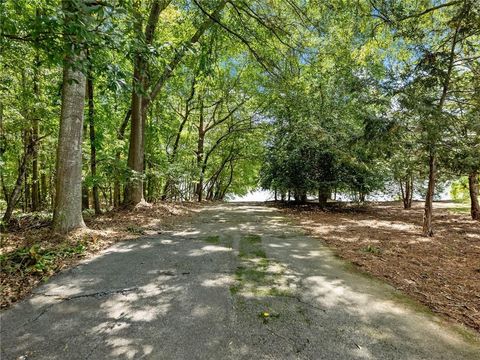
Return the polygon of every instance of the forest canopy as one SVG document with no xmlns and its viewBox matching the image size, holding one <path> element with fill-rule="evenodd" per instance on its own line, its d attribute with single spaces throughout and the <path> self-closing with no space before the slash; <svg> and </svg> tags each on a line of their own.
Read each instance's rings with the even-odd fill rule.
<svg viewBox="0 0 480 360">
<path fill-rule="evenodd" d="M 302 0 L 62 0 L 7 0 L 0 3 L 0 165 L 2 224 L 6 229 L 16 212 L 44 212 L 53 217 L 53 231 L 64 232 L 83 226 L 84 211 L 99 213 L 121 206 L 133 207 L 152 202 L 222 200 L 261 187 L 272 191 L 279 200 L 293 199 L 300 204 L 315 196 L 323 207 L 339 193 L 362 203 L 371 192 L 397 193 L 407 210 L 415 197 L 425 200 L 423 235 L 433 236 L 432 213 L 436 188 L 449 180 L 455 197 L 471 203 L 471 217 L 479 221 L 478 182 L 480 171 L 480 6 L 477 0 L 336 0 L 327 2 Z"/>
</svg>

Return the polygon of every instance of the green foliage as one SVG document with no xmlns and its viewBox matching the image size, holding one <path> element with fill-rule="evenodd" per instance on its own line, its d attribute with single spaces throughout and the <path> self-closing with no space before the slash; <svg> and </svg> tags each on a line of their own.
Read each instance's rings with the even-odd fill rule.
<svg viewBox="0 0 480 360">
<path fill-rule="evenodd" d="M 212 12 L 221 1 L 171 1 L 161 13 L 150 43 L 145 34 L 151 1 L 130 2 L 42 1 L 1 1 L 0 42 L 0 151 L 2 206 L 4 210 L 13 191 L 26 150 L 36 140 L 38 177 L 33 179 L 33 159 L 27 159 L 17 209 L 27 212 L 31 209 L 34 183 L 40 186 L 41 209 L 50 210 L 55 196 L 54 181 L 62 83 L 61 66 L 66 56 L 88 50 L 88 59 L 72 65 L 90 74 L 93 84 L 96 172 L 93 176 L 89 124 L 85 122 L 83 148 L 83 185 L 91 194 L 93 186 L 98 187 L 103 210 L 120 205 L 126 185 L 134 179 L 144 180 L 146 201 L 196 200 L 200 187 L 204 200 L 221 200 L 246 193 L 259 185 L 285 196 L 289 193 L 300 202 L 308 195 L 327 197 L 335 191 L 353 199 L 364 200 L 367 194 L 414 179 L 415 188 L 421 190 L 427 176 L 427 155 L 436 153 L 440 180 L 454 180 L 480 169 L 479 62 L 479 11 L 473 1 L 455 2 L 423 14 L 432 1 L 344 1 L 320 2 L 251 0 L 227 3 L 216 22 L 209 23 L 204 12 Z M 167 73 L 165 84 L 146 109 L 145 132 L 145 171 L 132 172 L 128 165 L 130 122 L 123 123 L 130 106 L 134 89 L 148 98 L 156 81 Z M 140 86 L 132 79 L 136 56 L 146 62 L 146 85 Z M 190 41 L 199 28 L 206 29 L 198 39 Z M 185 51 L 185 55 L 176 65 L 172 61 Z M 65 48 L 65 40 L 77 45 Z"/>
<path fill-rule="evenodd" d="M 378 255 L 382 253 L 381 249 L 377 247 L 370 244 L 368 245 L 362 249 L 362 251 L 373 254 Z"/>
<path fill-rule="evenodd" d="M 465 202 L 469 201 L 469 194 L 468 177 L 461 177 L 461 178 L 452 182 L 450 190 L 450 194 L 453 200 L 460 202 Z"/>
<path fill-rule="evenodd" d="M 34 273 L 40 275 L 48 275 L 55 271 L 58 264 L 58 260 L 76 256 L 83 254 L 85 251 L 85 246 L 81 243 L 76 244 L 78 245 L 73 246 L 66 244 L 54 249 L 45 249 L 37 244 L 30 247 L 21 248 L 13 252 L 0 255 L 0 260 L 2 271 L 9 273 L 15 273 L 19 272 L 24 273 Z"/>
</svg>

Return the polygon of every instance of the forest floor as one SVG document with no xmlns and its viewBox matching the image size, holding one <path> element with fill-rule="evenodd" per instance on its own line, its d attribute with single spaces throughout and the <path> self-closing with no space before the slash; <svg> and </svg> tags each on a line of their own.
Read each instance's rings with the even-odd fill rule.
<svg viewBox="0 0 480 360">
<path fill-rule="evenodd" d="M 423 202 L 414 202 L 412 210 L 404 210 L 400 202 L 384 202 L 365 206 L 335 207 L 329 210 L 321 210 L 314 204 L 298 207 L 285 207 L 284 211 L 288 213 L 312 235 L 321 238 L 341 258 L 349 261 L 361 270 L 378 278 L 384 279 L 390 284 L 426 305 L 435 312 L 447 316 L 480 332 L 480 224 L 470 218 L 468 205 L 449 202 L 434 202 L 434 238 L 421 237 L 423 209 Z"/>
<path fill-rule="evenodd" d="M 31 295 L 0 313 L 2 343 L 0 349 L 1 359 L 191 359 L 369 359 L 476 360 L 480 351 L 480 339 L 475 333 L 431 313 L 427 308 L 405 296 L 384 282 L 359 272 L 349 263 L 340 259 L 321 241 L 309 235 L 295 221 L 276 209 L 259 204 L 236 203 L 232 204 L 213 204 L 195 209 L 195 216 L 176 217 L 168 231 L 154 226 L 149 234 L 140 235 L 135 241 L 121 241 L 61 272 L 34 289 Z M 133 214 L 131 226 L 141 226 Z M 127 222 L 117 225 L 121 227 L 129 226 Z"/>
<path fill-rule="evenodd" d="M 61 270 L 74 266 L 80 260 L 91 256 L 119 241 L 134 240 L 143 235 L 157 234 L 170 229 L 181 218 L 191 216 L 199 206 L 197 203 L 190 203 L 178 204 L 164 203 L 129 211 L 122 209 L 107 212 L 99 216 L 93 216 L 87 213 L 83 215 L 88 229 L 75 231 L 67 237 L 57 234 L 52 235 L 50 228 L 51 214 L 45 213 L 26 214 L 13 219 L 9 233 L 0 233 L 0 309 L 4 309 L 28 295 L 36 285 L 47 281 L 53 275 Z"/>
</svg>

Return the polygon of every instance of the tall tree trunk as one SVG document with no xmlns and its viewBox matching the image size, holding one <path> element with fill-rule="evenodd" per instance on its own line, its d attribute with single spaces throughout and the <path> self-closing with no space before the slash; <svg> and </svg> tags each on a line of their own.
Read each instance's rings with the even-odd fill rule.
<svg viewBox="0 0 480 360">
<path fill-rule="evenodd" d="M 7 204 L 7 208 L 2 219 L 3 227 L 8 227 L 14 209 L 20 197 L 22 188 L 22 183 L 26 173 L 27 168 L 27 164 L 33 152 L 34 143 L 30 143 L 27 147 L 23 156 L 19 167 L 18 174 L 15 185 L 11 193 L 8 197 L 9 200 Z"/>
<path fill-rule="evenodd" d="M 132 172 L 131 180 L 130 178 L 125 195 L 125 203 L 128 205 L 135 205 L 144 201 L 143 194 L 143 178 L 142 180 L 144 166 L 143 162 L 144 158 L 143 140 L 144 134 L 144 125 L 142 117 L 142 97 L 141 93 L 144 89 L 139 89 L 140 84 L 143 83 L 141 74 L 144 70 L 142 60 L 137 59 L 134 71 L 134 90 L 132 93 L 132 104 L 130 140 L 129 145 L 128 166 Z"/>
<path fill-rule="evenodd" d="M 436 176 L 435 159 L 435 143 L 430 143 L 429 156 L 429 180 L 425 203 L 425 207 L 423 221 L 423 236 L 433 236 L 432 219 L 433 203 L 433 199 Z M 450 49 L 447 72 L 443 82 L 442 91 L 438 105 L 438 111 L 441 115 L 446 100 L 449 89 L 451 78 L 451 73 L 453 68 L 455 56 L 455 49 L 457 42 L 458 36 L 461 26 L 462 18 L 460 18 L 457 23 Z"/>
<path fill-rule="evenodd" d="M 2 190 L 4 197 L 5 202 L 8 204 L 9 200 L 9 196 L 7 188 L 5 182 L 4 175 L 3 171 L 0 171 L 0 179 Z"/>
<path fill-rule="evenodd" d="M 149 96 L 143 98 L 142 93 L 139 89 L 146 90 L 148 87 L 146 81 L 146 72 L 147 64 L 140 54 L 137 55 L 134 66 L 134 76 L 132 96 L 132 116 L 129 153 L 128 166 L 135 175 L 133 180 L 129 182 L 126 195 L 125 204 L 134 205 L 143 201 L 143 162 L 145 119 L 146 109 L 150 104 L 158 95 L 166 82 L 173 74 L 174 69 L 178 66 L 187 52 L 191 45 L 195 44 L 205 32 L 218 18 L 228 0 L 220 0 L 213 13 L 206 18 L 204 22 L 200 24 L 193 36 L 182 45 L 173 58 L 164 68 L 160 76 L 153 86 Z M 170 2 L 169 0 L 155 1 L 152 5 L 145 33 L 145 44 L 151 44 L 160 12 L 167 7 Z M 137 32 L 141 34 L 141 20 L 137 26 Z"/>
<path fill-rule="evenodd" d="M 23 196 L 24 204 L 24 212 L 29 212 L 27 211 L 31 210 L 30 201 L 31 200 L 30 191 L 29 177 L 28 166 L 27 166 L 24 172 L 24 182 L 23 180 L 24 186 L 24 198 Z M 26 141 L 31 142 L 31 138 L 27 135 L 26 136 Z M 25 150 L 25 154 L 27 152 L 27 148 L 30 144 L 26 144 Z M 32 156 L 30 156 L 27 161 L 29 161 L 31 157 Z"/>
<path fill-rule="evenodd" d="M 120 181 L 117 174 L 115 178 L 114 185 L 114 192 L 113 197 L 114 207 L 119 207 L 122 201 L 121 196 L 121 186 Z M 125 137 L 125 132 L 129 122 L 131 115 L 131 109 L 129 109 L 126 114 L 118 131 L 117 138 L 118 140 L 123 141 Z M 117 149 L 115 156 L 116 162 L 119 163 L 121 158 L 121 151 Z"/>
<path fill-rule="evenodd" d="M 88 187 L 84 181 L 82 184 L 82 210 L 88 210 L 90 207 L 89 195 L 89 191 Z"/>
<path fill-rule="evenodd" d="M 324 208 L 327 204 L 328 199 L 332 198 L 331 197 L 331 192 L 329 187 L 327 186 L 320 186 L 318 192 L 318 198 L 320 206 L 320 207 Z"/>
<path fill-rule="evenodd" d="M 40 194 L 41 205 L 42 209 L 47 203 L 47 197 L 48 193 L 47 188 L 47 174 L 43 171 L 40 176 L 40 180 L 41 196 Z"/>
<path fill-rule="evenodd" d="M 197 201 L 200 202 L 202 201 L 203 191 L 204 169 L 203 165 L 204 147 L 205 133 L 204 124 L 203 101 L 200 106 L 200 113 L 198 129 L 197 152 L 196 150 L 197 158 L 197 166 L 200 172 L 196 190 L 197 197 Z"/>
<path fill-rule="evenodd" d="M 95 214 L 101 214 L 99 195 L 99 191 L 96 176 L 97 175 L 96 168 L 96 145 L 95 126 L 94 99 L 94 95 L 93 76 L 91 68 L 92 65 L 90 63 L 89 67 L 87 79 L 88 106 L 89 133 L 90 141 L 90 167 L 91 173 L 93 180 L 93 186 L 92 190 L 93 196 L 93 203 Z"/>
<path fill-rule="evenodd" d="M 400 185 L 402 197 L 403 206 L 405 210 L 411 209 L 413 196 L 413 177 L 414 176 L 410 175 L 404 180 L 406 181 L 399 181 Z"/>
<path fill-rule="evenodd" d="M 432 220 L 433 200 L 435 184 L 436 172 L 435 156 L 432 151 L 429 156 L 429 177 L 428 186 L 425 203 L 423 223 L 423 236 L 433 236 Z"/>
<path fill-rule="evenodd" d="M 234 165 L 233 161 L 230 161 L 230 172 L 228 181 L 221 194 L 218 200 L 224 200 L 224 198 L 228 190 L 232 183 L 234 174 Z"/>
<path fill-rule="evenodd" d="M 82 143 L 86 82 L 86 77 L 79 68 L 79 64 L 83 63 L 85 59 L 85 52 L 79 48 L 78 44 L 72 43 L 72 37 L 67 37 L 66 49 L 69 53 L 65 57 L 63 69 L 63 80 L 61 114 L 56 167 L 56 192 L 53 222 L 54 231 L 65 233 L 73 229 L 85 226 L 82 214 Z M 63 6 L 67 14 L 75 14 L 80 12 L 76 4 L 67 0 L 63 0 Z M 68 15 L 64 18 L 66 25 L 75 20 Z M 78 53 L 74 55 L 70 52 L 72 48 L 77 48 Z"/>
<path fill-rule="evenodd" d="M 473 220 L 480 220 L 480 209 L 478 197 L 479 192 L 478 173 L 477 171 L 474 171 L 469 174 L 469 191 L 471 203 L 471 216 Z"/>
<path fill-rule="evenodd" d="M 32 211 L 38 211 L 40 208 L 40 187 L 38 165 L 38 145 L 37 143 L 39 135 L 39 120 L 38 113 L 36 110 L 33 115 L 32 122 L 32 142 L 37 145 L 32 148 L 34 148 L 32 156 L 32 200 Z M 39 65 L 40 61 L 37 51 L 35 62 L 33 85 L 34 91 L 35 101 L 38 102 L 40 93 L 39 90 Z"/>
<path fill-rule="evenodd" d="M 147 81 L 147 62 L 142 53 L 140 52 L 135 55 L 131 104 L 131 125 L 129 149 L 128 162 L 128 166 L 132 173 L 131 178 L 127 186 L 125 197 L 125 205 L 134 206 L 144 201 L 143 181 L 144 167 L 144 145 L 145 129 L 146 103 L 143 95 L 148 86 Z M 170 1 L 154 0 L 152 5 L 145 30 L 145 42 L 148 46 L 152 43 L 160 13 L 168 5 Z M 135 9 L 136 13 L 136 29 L 138 36 L 142 36 L 142 17 L 140 13 L 140 9 Z"/>
<path fill-rule="evenodd" d="M 29 171 L 29 163 L 31 159 L 31 156 L 26 157 L 27 164 L 24 172 L 23 187 L 24 185 L 23 194 L 23 211 L 27 212 L 31 210 L 30 203 L 31 198 L 30 197 Z M 22 114 L 25 119 L 31 119 L 32 115 L 29 107 L 27 101 L 28 94 L 27 87 L 27 82 L 25 72 L 24 70 L 22 73 Z M 26 127 L 23 131 L 23 136 L 24 154 L 27 154 L 29 147 L 33 144 L 32 137 L 31 128 Z M 21 165 L 23 158 L 19 162 Z"/>
</svg>

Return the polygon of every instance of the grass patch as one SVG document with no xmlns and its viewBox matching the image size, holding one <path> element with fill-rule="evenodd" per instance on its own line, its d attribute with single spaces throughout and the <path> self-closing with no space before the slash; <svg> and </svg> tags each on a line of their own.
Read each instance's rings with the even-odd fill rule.
<svg viewBox="0 0 480 360">
<path fill-rule="evenodd" d="M 266 253 L 262 247 L 261 244 L 262 241 L 259 235 L 250 234 L 245 236 L 240 239 L 239 250 L 239 256 L 242 258 L 267 258 Z"/>
<path fill-rule="evenodd" d="M 206 241 L 207 243 L 214 244 L 219 244 L 220 242 L 220 237 L 217 235 L 211 235 L 207 237 L 203 240 Z"/>
<path fill-rule="evenodd" d="M 275 263 L 268 259 L 265 251 L 262 246 L 262 240 L 261 236 L 254 234 L 248 234 L 241 238 L 239 244 L 239 256 L 242 260 L 242 265 L 238 267 L 235 272 L 236 283 L 229 288 L 232 295 L 240 294 L 261 297 L 292 296 L 291 290 L 285 288 L 285 284 L 282 283 L 283 277 L 283 270 L 279 264 Z"/>
<path fill-rule="evenodd" d="M 265 281 L 266 275 L 266 270 L 265 268 L 257 267 L 254 268 L 238 267 L 235 273 L 237 280 L 241 281 L 242 282 L 246 282 L 261 283 Z"/>
<path fill-rule="evenodd" d="M 469 215 L 470 213 L 470 208 L 468 207 L 452 207 L 448 208 L 449 211 L 456 214 Z"/>
<path fill-rule="evenodd" d="M 212 235 L 205 237 L 203 240 L 208 243 L 214 245 L 219 245 L 224 246 L 229 248 L 233 248 L 233 239 L 230 237 L 224 238 L 226 237 L 221 237 L 218 235 Z"/>
<path fill-rule="evenodd" d="M 247 294 L 262 297 L 270 296 L 271 297 L 285 297 L 292 296 L 291 290 L 283 288 L 282 281 L 282 276 L 283 272 L 275 272 L 276 264 L 265 258 L 253 259 L 244 260 L 242 266 L 237 267 L 235 274 L 236 284 L 230 287 L 230 291 L 232 295 L 241 294 Z"/>
<path fill-rule="evenodd" d="M 250 244 L 260 244 L 261 242 L 261 237 L 258 235 L 252 234 L 250 234 L 243 237 L 243 241 Z"/>
<path fill-rule="evenodd" d="M 277 297 L 289 297 L 293 296 L 293 294 L 291 290 L 283 289 L 281 289 L 277 287 L 271 287 L 268 292 L 269 297 L 270 296 Z"/>
</svg>

